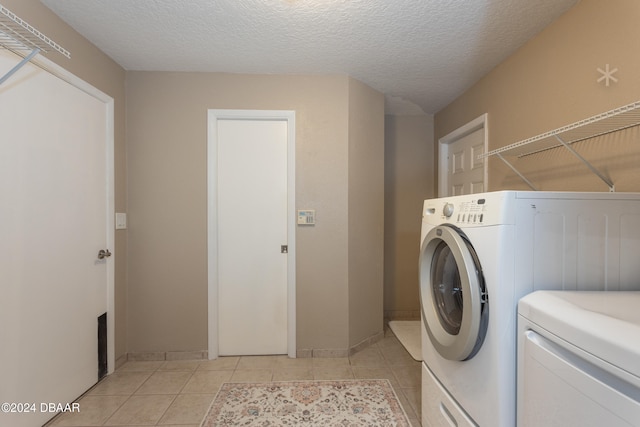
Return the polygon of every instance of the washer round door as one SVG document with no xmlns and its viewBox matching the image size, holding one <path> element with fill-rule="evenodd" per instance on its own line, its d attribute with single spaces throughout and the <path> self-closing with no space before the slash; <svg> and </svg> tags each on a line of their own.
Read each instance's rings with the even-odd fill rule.
<svg viewBox="0 0 640 427">
<path fill-rule="evenodd" d="M 487 328 L 489 311 L 488 300 L 482 271 L 478 257 L 470 242 L 461 230 L 453 226 L 445 224 L 434 228 L 427 233 L 422 244 L 420 254 L 420 291 L 422 318 L 431 342 L 440 355 L 449 360 L 466 360 L 472 358 L 482 346 Z"/>
</svg>

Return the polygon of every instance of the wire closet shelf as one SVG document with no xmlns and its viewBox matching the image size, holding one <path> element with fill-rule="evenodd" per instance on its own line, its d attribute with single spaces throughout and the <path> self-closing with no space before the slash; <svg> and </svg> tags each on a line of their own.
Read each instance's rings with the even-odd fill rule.
<svg viewBox="0 0 640 427">
<path fill-rule="evenodd" d="M 0 85 L 20 68 L 28 62 L 40 52 L 48 52 L 52 50 L 57 52 L 70 59 L 70 53 L 65 49 L 12 12 L 0 4 L 0 48 L 7 49 L 18 54 L 24 58 L 19 64 L 0 78 Z"/>
<path fill-rule="evenodd" d="M 579 121 L 571 124 L 485 153 L 477 157 L 481 159 L 492 156 L 496 156 L 508 166 L 526 182 L 532 189 L 536 190 L 535 186 L 514 167 L 504 156 L 520 158 L 558 147 L 564 147 L 573 154 L 604 182 L 608 185 L 610 191 L 615 191 L 613 183 L 575 150 L 571 145 L 577 142 L 619 131 L 632 127 L 640 125 L 640 100 L 632 103 Z"/>
</svg>

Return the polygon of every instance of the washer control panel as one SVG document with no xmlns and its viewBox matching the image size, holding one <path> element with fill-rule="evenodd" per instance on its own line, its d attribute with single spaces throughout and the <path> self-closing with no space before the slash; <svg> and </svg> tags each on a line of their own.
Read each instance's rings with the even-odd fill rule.
<svg viewBox="0 0 640 427">
<path fill-rule="evenodd" d="M 449 223 L 460 227 L 494 225 L 500 223 L 502 216 L 502 200 L 494 200 L 495 197 L 490 194 L 479 194 L 477 195 L 467 195 L 425 200 L 423 212 L 423 221 L 434 224 Z"/>
<path fill-rule="evenodd" d="M 484 220 L 486 205 L 486 199 L 482 198 L 474 200 L 460 202 L 458 212 L 450 219 L 457 224 L 482 224 Z"/>
<path fill-rule="evenodd" d="M 515 224 L 516 213 L 523 209 L 529 209 L 529 204 L 517 203 L 518 191 L 499 191 L 455 196 L 425 200 L 423 205 L 422 218 L 423 223 L 437 225 L 448 223 L 460 227 L 480 227 L 500 225 Z M 529 194 L 525 192 L 524 196 Z"/>
</svg>

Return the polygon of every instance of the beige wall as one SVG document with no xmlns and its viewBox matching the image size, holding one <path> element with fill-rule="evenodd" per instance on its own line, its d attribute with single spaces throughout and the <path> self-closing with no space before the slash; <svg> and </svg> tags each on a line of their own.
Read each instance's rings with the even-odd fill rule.
<svg viewBox="0 0 640 427">
<path fill-rule="evenodd" d="M 61 20 L 37 0 L 2 0 L 2 5 L 10 10 L 69 51 L 71 55 L 71 60 L 57 53 L 42 54 L 48 59 L 58 64 L 105 93 L 114 98 L 115 124 L 115 206 L 116 212 L 126 212 L 126 180 L 124 98 L 125 73 L 122 68 Z M 124 231 L 116 231 L 115 236 L 115 297 L 116 301 L 115 312 L 115 353 L 117 359 L 126 353 L 126 270 L 127 254 L 126 235 Z"/>
<path fill-rule="evenodd" d="M 127 77 L 127 124 L 129 183 L 129 321 L 128 350 L 132 352 L 167 351 L 199 351 L 207 348 L 207 264 L 206 231 L 207 209 L 206 176 L 207 109 L 265 109 L 296 110 L 296 202 L 298 209 L 316 209 L 316 226 L 297 228 L 297 346 L 299 350 L 345 350 L 349 347 L 350 309 L 359 314 L 374 307 L 378 301 L 367 301 L 363 307 L 349 305 L 350 284 L 367 272 L 350 273 L 349 246 L 372 227 L 375 237 L 367 237 L 374 250 L 381 251 L 382 237 L 379 220 L 361 229 L 350 230 L 350 200 L 359 190 L 373 191 L 364 199 L 367 206 L 380 202 L 383 190 L 381 181 L 382 95 L 345 76 L 267 76 L 200 73 L 128 72 Z M 374 148 L 371 165 L 350 164 L 351 136 L 357 148 L 369 137 Z M 362 188 L 358 180 L 370 178 L 381 182 L 375 188 Z M 360 104 L 366 103 L 366 108 L 350 105 L 351 99 Z M 382 287 L 382 280 L 374 275 L 373 281 Z M 371 327 L 357 325 L 358 332 Z"/>
<path fill-rule="evenodd" d="M 383 331 L 384 210 L 384 98 L 382 94 L 354 79 L 349 79 L 349 99 L 348 200 L 348 264 L 349 310 L 349 347 L 353 347 Z"/>
<path fill-rule="evenodd" d="M 636 0 L 583 0 L 500 65 L 474 86 L 435 116 L 435 130 L 436 140 L 484 113 L 489 113 L 489 149 L 495 149 L 630 103 L 640 99 L 640 57 L 638 53 L 640 3 Z M 624 132 L 575 144 L 575 148 L 613 179 L 617 191 L 640 191 L 640 146 L 637 142 L 638 128 Z M 516 160 L 516 165 L 540 190 L 608 191 L 608 187 L 592 174 L 570 154 L 561 148 Z M 489 190 L 529 188 L 495 157 L 489 160 Z M 614 76 L 620 80 L 608 87 L 596 81 L 600 76 L 596 68 L 604 68 L 606 64 L 619 70 Z"/>
<path fill-rule="evenodd" d="M 115 99 L 115 118 L 116 211 L 129 213 L 129 230 L 116 232 L 115 262 L 116 270 L 116 358 L 137 351 L 187 351 L 207 349 L 206 263 L 206 110 L 210 108 L 267 109 L 296 109 L 297 135 L 297 206 L 317 210 L 317 225 L 297 230 L 298 349 L 345 349 L 365 335 L 380 329 L 380 293 L 381 279 L 359 264 L 349 268 L 349 245 L 365 245 L 380 267 L 382 206 L 378 209 L 372 223 L 375 229 L 371 236 L 349 221 L 349 206 L 359 213 L 360 202 L 379 204 L 383 189 L 380 183 L 359 195 L 358 180 L 379 180 L 383 170 L 380 149 L 383 122 L 382 95 L 345 76 L 247 76 L 195 73 L 128 73 L 63 22 L 36 0 L 4 0 L 4 5 L 71 51 L 72 60 L 51 53 L 48 57 Z M 350 164 L 349 151 L 354 150 L 360 154 L 369 138 L 374 148 L 371 164 Z M 126 136 L 130 142 L 125 147 L 125 77 L 126 81 Z M 367 298 L 350 305 L 350 296 Z M 350 97 L 364 109 L 350 105 Z M 355 138 L 353 148 L 349 144 L 349 137 Z M 349 280 L 357 282 L 350 291 Z"/>
<path fill-rule="evenodd" d="M 419 318 L 418 256 L 419 252 L 422 202 L 426 199 L 435 197 L 434 189 L 434 170 L 433 115 L 421 116 L 385 116 L 385 206 L 384 291 L 384 308 L 385 316 L 392 319 Z"/>
</svg>

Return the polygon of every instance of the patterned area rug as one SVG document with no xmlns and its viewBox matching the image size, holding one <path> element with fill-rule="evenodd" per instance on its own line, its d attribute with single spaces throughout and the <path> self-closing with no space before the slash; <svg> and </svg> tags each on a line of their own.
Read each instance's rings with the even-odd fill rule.
<svg viewBox="0 0 640 427">
<path fill-rule="evenodd" d="M 256 426 L 265 427 L 288 426 L 311 426 L 344 427 L 366 426 L 371 427 L 410 427 L 408 420 L 388 380 L 346 380 L 342 381 L 301 381 L 258 383 L 224 383 L 220 389 L 201 425 L 203 427 L 238 426 Z"/>
</svg>

